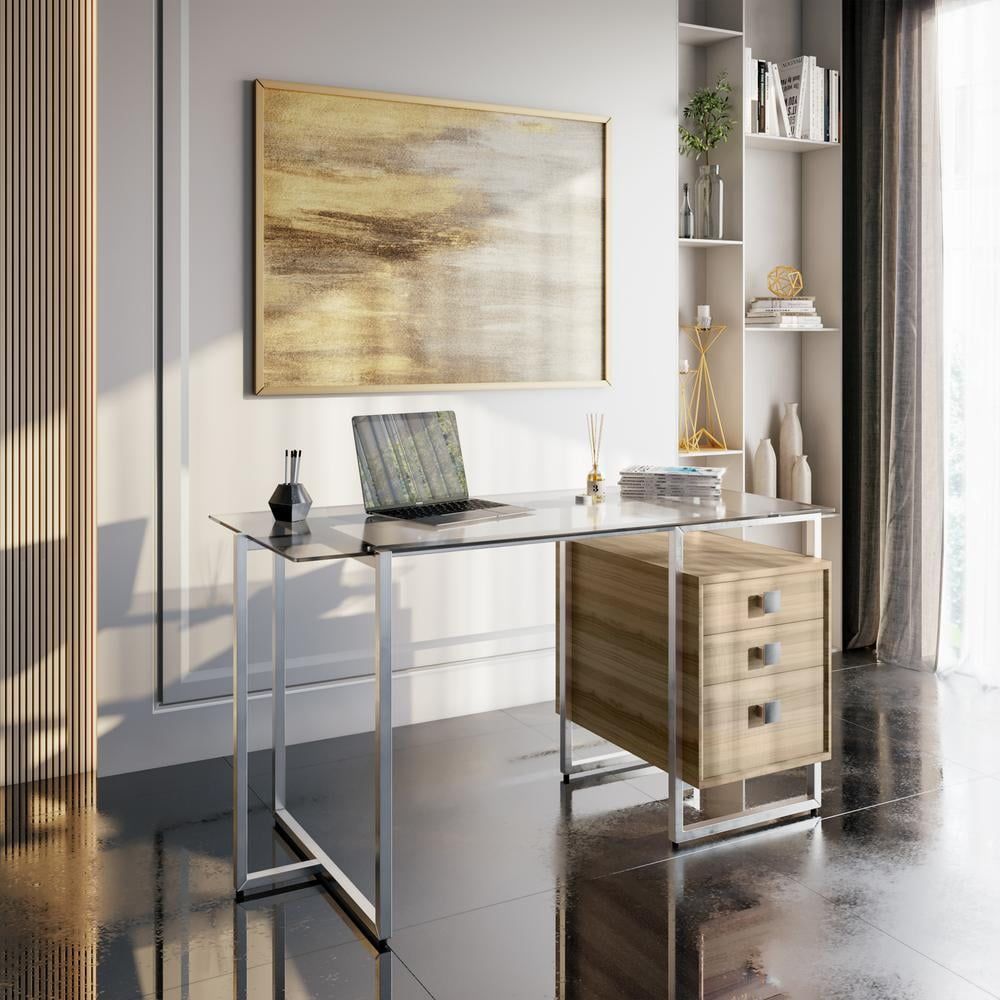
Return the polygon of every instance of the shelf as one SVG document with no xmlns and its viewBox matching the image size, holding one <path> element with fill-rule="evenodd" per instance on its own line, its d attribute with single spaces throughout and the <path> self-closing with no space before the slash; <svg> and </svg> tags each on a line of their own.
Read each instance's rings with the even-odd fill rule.
<svg viewBox="0 0 1000 1000">
<path fill-rule="evenodd" d="M 742 240 L 708 239 L 682 238 L 678 237 L 680 245 L 695 248 L 712 248 L 720 246 L 726 246 L 731 247 L 738 246 L 742 246 Z"/>
<path fill-rule="evenodd" d="M 780 327 L 758 326 L 744 324 L 746 332 L 771 332 L 794 333 L 839 333 L 839 328 L 815 327 Z"/>
<path fill-rule="evenodd" d="M 742 32 L 696 24 L 680 22 L 678 26 L 678 39 L 680 44 L 696 46 L 708 46 L 733 39 L 742 37 Z"/>
<path fill-rule="evenodd" d="M 840 143 L 761 134 L 757 133 L 749 133 L 746 137 L 751 148 L 775 151 L 802 153 L 812 152 L 824 149 L 840 149 Z"/>
<path fill-rule="evenodd" d="M 743 454 L 742 449 L 701 449 L 694 451 L 678 451 L 679 459 L 692 458 L 717 457 L 739 455 Z"/>
</svg>

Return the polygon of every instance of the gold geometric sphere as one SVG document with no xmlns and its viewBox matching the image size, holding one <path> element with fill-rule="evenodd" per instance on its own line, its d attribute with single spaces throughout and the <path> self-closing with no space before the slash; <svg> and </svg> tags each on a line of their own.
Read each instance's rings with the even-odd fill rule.
<svg viewBox="0 0 1000 1000">
<path fill-rule="evenodd" d="M 766 285 L 773 295 L 780 298 L 791 298 L 800 294 L 804 286 L 803 276 L 799 270 L 789 265 L 778 265 L 769 272 Z"/>
</svg>

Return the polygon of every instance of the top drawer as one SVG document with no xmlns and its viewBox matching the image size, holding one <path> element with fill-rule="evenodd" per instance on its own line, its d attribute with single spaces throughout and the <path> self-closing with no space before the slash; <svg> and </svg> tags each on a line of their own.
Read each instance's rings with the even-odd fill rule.
<svg viewBox="0 0 1000 1000">
<path fill-rule="evenodd" d="M 703 634 L 707 635 L 756 628 L 769 625 L 823 618 L 825 608 L 824 571 L 819 569 L 815 572 L 781 574 L 707 585 L 703 587 Z"/>
</svg>

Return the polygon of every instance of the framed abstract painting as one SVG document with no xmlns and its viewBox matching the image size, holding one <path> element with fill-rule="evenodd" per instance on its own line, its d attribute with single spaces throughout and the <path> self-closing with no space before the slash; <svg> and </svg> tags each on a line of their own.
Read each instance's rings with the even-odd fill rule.
<svg viewBox="0 0 1000 1000">
<path fill-rule="evenodd" d="M 607 315 L 609 122 L 607 118 L 267 81 L 256 81 L 256 283 L 255 392 L 264 395 L 318 394 L 601 385 L 609 380 Z"/>
</svg>

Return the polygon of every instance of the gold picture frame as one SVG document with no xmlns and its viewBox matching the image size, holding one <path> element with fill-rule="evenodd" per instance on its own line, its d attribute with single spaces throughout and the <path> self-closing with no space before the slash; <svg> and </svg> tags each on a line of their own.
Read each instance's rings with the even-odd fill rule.
<svg viewBox="0 0 1000 1000">
<path fill-rule="evenodd" d="M 386 392 L 583 387 L 610 385 L 609 318 L 609 206 L 610 118 L 258 79 L 255 86 L 255 293 L 254 386 L 257 395 L 369 394 Z"/>
</svg>

